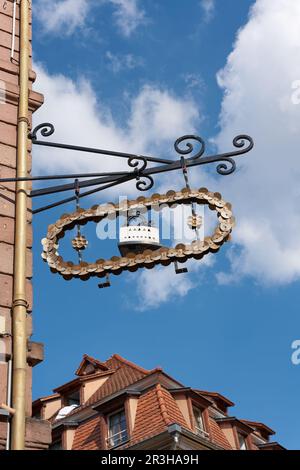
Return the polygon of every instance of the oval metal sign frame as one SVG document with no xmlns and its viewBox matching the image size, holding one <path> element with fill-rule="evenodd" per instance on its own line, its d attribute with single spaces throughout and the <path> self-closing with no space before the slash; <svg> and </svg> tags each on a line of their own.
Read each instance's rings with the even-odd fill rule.
<svg viewBox="0 0 300 470">
<path fill-rule="evenodd" d="M 201 188 L 197 190 L 184 189 L 180 191 L 168 191 L 165 195 L 154 194 L 150 197 L 140 197 L 134 200 L 124 201 L 119 204 L 112 203 L 93 206 L 89 209 L 79 209 L 72 213 L 63 215 L 55 224 L 49 226 L 47 236 L 42 240 L 43 250 L 42 257 L 48 264 L 52 272 L 58 273 L 68 280 L 75 278 L 87 280 L 91 277 L 97 277 L 101 278 L 109 274 L 119 275 L 124 271 L 135 271 L 140 268 L 152 268 L 156 265 L 166 266 L 175 261 L 183 263 L 191 258 L 200 259 L 211 252 L 217 252 L 224 243 L 229 240 L 233 228 L 235 224 L 235 220 L 232 214 L 231 204 L 223 200 L 220 193 L 209 192 L 207 188 Z M 128 253 L 126 257 L 114 256 L 108 260 L 100 259 L 92 263 L 83 262 L 76 264 L 70 261 L 64 261 L 58 252 L 58 240 L 64 237 L 66 231 L 72 230 L 77 225 L 84 225 L 90 222 L 97 223 L 108 217 L 118 217 L 126 211 L 131 210 L 140 210 L 144 208 L 159 210 L 162 204 L 169 207 L 180 204 L 189 204 L 193 202 L 202 205 L 208 205 L 210 209 L 217 212 L 218 224 L 212 236 L 206 237 L 201 241 L 194 241 L 189 244 L 181 243 L 172 248 L 165 247 L 155 250 L 146 250 L 140 254 Z"/>
</svg>

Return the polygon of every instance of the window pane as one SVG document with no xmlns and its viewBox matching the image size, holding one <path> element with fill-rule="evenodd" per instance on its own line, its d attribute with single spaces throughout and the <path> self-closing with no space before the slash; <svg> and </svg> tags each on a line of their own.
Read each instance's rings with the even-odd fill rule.
<svg viewBox="0 0 300 470">
<path fill-rule="evenodd" d="M 60 440 L 56 441 L 51 444 L 50 443 L 49 450 L 63 450 L 62 447 L 62 442 L 63 441 Z"/>
<path fill-rule="evenodd" d="M 80 393 L 81 392 L 77 391 L 71 394 L 66 397 L 66 401 L 67 405 L 80 405 Z"/>
<path fill-rule="evenodd" d="M 196 408 L 193 409 L 194 415 L 196 432 L 200 434 L 203 434 L 204 430 L 204 426 L 202 412 L 200 409 Z"/>
<path fill-rule="evenodd" d="M 126 417 L 125 412 L 124 410 L 120 411 L 120 412 L 110 416 L 109 419 L 109 436 L 108 443 L 110 447 L 114 447 L 114 446 L 118 445 L 127 440 L 127 434 Z"/>
<path fill-rule="evenodd" d="M 244 436 L 243 436 L 240 434 L 238 434 L 239 442 L 240 450 L 247 450 L 246 444 Z"/>
</svg>

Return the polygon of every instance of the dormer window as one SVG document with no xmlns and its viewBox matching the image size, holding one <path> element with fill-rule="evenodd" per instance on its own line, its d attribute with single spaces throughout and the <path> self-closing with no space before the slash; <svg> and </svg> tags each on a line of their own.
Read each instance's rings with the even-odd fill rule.
<svg viewBox="0 0 300 470">
<path fill-rule="evenodd" d="M 193 409 L 194 421 L 196 435 L 197 434 L 201 436 L 207 436 L 208 434 L 205 429 L 204 425 L 203 414 L 202 410 L 199 408 L 194 407 Z"/>
<path fill-rule="evenodd" d="M 109 448 L 117 446 L 128 440 L 127 426 L 125 410 L 123 409 L 117 412 L 113 413 L 108 416 L 108 437 L 107 442 Z"/>
<path fill-rule="evenodd" d="M 52 450 L 63 450 L 62 441 L 61 437 L 60 437 L 56 440 L 55 440 L 50 444 L 49 448 L 50 452 Z"/>
<path fill-rule="evenodd" d="M 68 394 L 65 398 L 65 406 L 70 406 L 74 405 L 79 406 L 80 404 L 80 391 L 78 390 L 72 393 Z"/>
<path fill-rule="evenodd" d="M 247 450 L 247 448 L 245 436 L 240 433 L 238 433 L 239 449 L 240 450 Z"/>
</svg>

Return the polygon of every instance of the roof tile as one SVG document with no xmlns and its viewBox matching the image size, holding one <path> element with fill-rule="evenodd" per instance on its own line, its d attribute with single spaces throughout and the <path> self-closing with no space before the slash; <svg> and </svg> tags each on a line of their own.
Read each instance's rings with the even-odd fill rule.
<svg viewBox="0 0 300 470">
<path fill-rule="evenodd" d="M 210 430 L 212 441 L 216 444 L 222 447 L 226 450 L 233 450 L 233 449 L 226 437 L 224 433 L 214 419 L 210 417 L 209 422 L 210 426 Z"/>
<path fill-rule="evenodd" d="M 100 419 L 98 415 L 88 420 L 79 425 L 75 432 L 72 450 L 97 450 L 101 449 Z"/>
<path fill-rule="evenodd" d="M 124 389 L 130 385 L 141 379 L 145 377 L 146 373 L 134 368 L 130 365 L 122 364 L 106 381 L 90 398 L 87 402 L 87 405 L 91 405 L 104 398 Z"/>
</svg>

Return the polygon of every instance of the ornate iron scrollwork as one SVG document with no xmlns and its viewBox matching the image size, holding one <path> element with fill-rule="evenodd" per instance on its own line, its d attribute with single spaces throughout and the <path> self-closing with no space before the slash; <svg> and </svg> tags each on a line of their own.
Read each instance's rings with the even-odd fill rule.
<svg viewBox="0 0 300 470">
<path fill-rule="evenodd" d="M 29 137 L 32 141 L 34 144 L 38 139 L 38 133 L 40 132 L 43 137 L 49 137 L 54 134 L 55 130 L 55 128 L 53 124 L 49 123 L 42 123 L 34 128 L 34 129 L 29 135 Z"/>
<path fill-rule="evenodd" d="M 223 155 L 222 159 L 223 163 L 219 164 L 217 167 L 217 172 L 221 175 L 228 175 L 233 173 L 236 169 L 236 163 L 232 157 L 241 155 L 248 152 L 253 148 L 254 144 L 252 138 L 246 135 L 239 135 L 233 139 L 233 145 L 237 148 L 243 149 L 244 150 L 236 152 L 232 152 L 227 156 Z M 247 141 L 249 146 L 245 146 Z"/>
<path fill-rule="evenodd" d="M 128 159 L 128 165 L 132 168 L 134 169 L 136 176 L 137 183 L 136 184 L 136 188 L 140 191 L 146 191 L 150 190 L 153 186 L 154 185 L 154 181 L 152 177 L 150 176 L 143 175 L 143 171 L 147 168 L 147 164 L 148 164 L 146 157 L 140 156 L 133 156 Z"/>
<path fill-rule="evenodd" d="M 245 154 L 253 149 L 254 143 L 250 136 L 243 134 L 239 135 L 233 139 L 233 146 L 238 150 L 220 154 L 205 156 L 205 141 L 197 135 L 185 135 L 176 140 L 174 146 L 176 153 L 180 155 L 180 159 L 174 160 L 164 158 L 134 154 L 96 148 L 91 148 L 37 139 L 39 134 L 43 137 L 50 137 L 56 131 L 52 123 L 44 123 L 37 126 L 29 135 L 33 144 L 55 148 L 84 152 L 112 157 L 127 158 L 128 165 L 133 171 L 127 171 L 99 173 L 91 173 L 56 175 L 34 176 L 18 178 L 0 178 L 0 183 L 20 181 L 34 181 L 66 179 L 80 179 L 78 184 L 79 188 L 96 187 L 94 189 L 80 193 L 80 198 L 90 195 L 108 188 L 122 184 L 132 180 L 136 180 L 136 188 L 140 191 L 147 191 L 154 186 L 154 175 L 166 172 L 183 169 L 183 160 L 185 171 L 190 167 L 212 163 L 218 163 L 216 170 L 220 175 L 230 175 L 235 171 L 236 167 L 235 157 Z M 31 191 L 30 196 L 35 197 L 48 195 L 65 191 L 74 190 L 74 184 L 70 183 L 57 186 L 52 186 Z M 73 196 L 34 210 L 33 214 L 73 201 Z M 90 178 L 85 181 L 80 178 Z M 148 166 L 151 161 L 154 165 Z M 198 151 L 195 145 L 199 146 Z"/>
<path fill-rule="evenodd" d="M 175 151 L 182 156 L 187 155 L 193 152 L 194 150 L 194 145 L 189 141 L 192 140 L 198 142 L 200 145 L 200 149 L 194 156 L 190 156 L 187 160 L 196 160 L 198 159 L 204 154 L 205 150 L 205 144 L 204 140 L 200 137 L 195 135 L 185 135 L 176 140 L 174 144 Z M 180 148 L 180 143 L 181 145 L 184 141 L 185 143 L 186 149 L 184 149 Z"/>
</svg>

